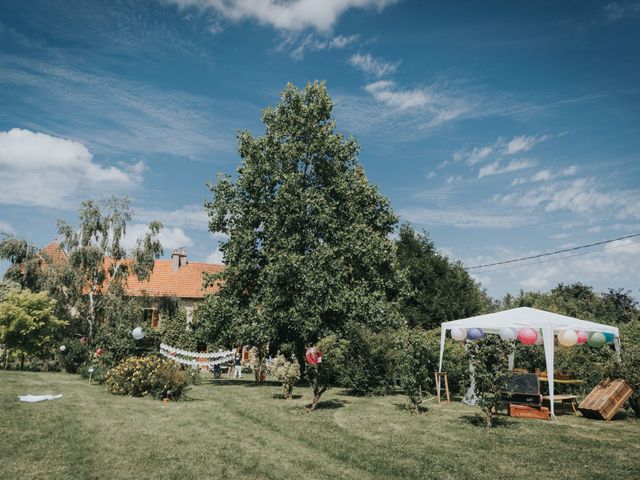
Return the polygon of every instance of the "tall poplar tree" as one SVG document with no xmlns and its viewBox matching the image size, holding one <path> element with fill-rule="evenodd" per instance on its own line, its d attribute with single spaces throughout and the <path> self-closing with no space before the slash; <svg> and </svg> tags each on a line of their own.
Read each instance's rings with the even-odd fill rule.
<svg viewBox="0 0 640 480">
<path fill-rule="evenodd" d="M 238 132 L 240 163 L 236 180 L 221 174 L 210 187 L 214 198 L 205 205 L 210 218 L 210 231 L 229 235 L 221 247 L 227 267 L 221 274 L 222 288 L 212 301 L 238 341 L 271 344 L 273 348 L 286 343 L 294 347 L 299 360 L 303 357 L 304 348 L 330 332 L 343 333 L 350 322 L 363 324 L 376 331 L 403 323 L 395 305 L 402 290 L 393 243 L 389 238 L 398 222 L 387 200 L 368 180 L 358 160 L 360 147 L 356 140 L 336 131 L 336 125 L 331 115 L 332 103 L 324 83 L 313 82 L 301 90 L 290 84 L 283 90 L 279 105 L 263 111 L 264 136 L 255 137 L 247 131 Z"/>
</svg>

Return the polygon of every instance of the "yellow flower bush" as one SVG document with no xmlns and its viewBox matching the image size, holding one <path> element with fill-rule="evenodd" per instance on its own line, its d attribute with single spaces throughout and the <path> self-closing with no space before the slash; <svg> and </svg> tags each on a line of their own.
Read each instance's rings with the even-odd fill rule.
<svg viewBox="0 0 640 480">
<path fill-rule="evenodd" d="M 107 373 L 106 381 L 108 390 L 114 395 L 127 395 L 137 397 L 149 396 L 159 399 L 165 398 L 178 399 L 185 394 L 194 377 L 170 361 L 155 355 L 143 357 L 129 357 L 118 364 Z"/>
</svg>

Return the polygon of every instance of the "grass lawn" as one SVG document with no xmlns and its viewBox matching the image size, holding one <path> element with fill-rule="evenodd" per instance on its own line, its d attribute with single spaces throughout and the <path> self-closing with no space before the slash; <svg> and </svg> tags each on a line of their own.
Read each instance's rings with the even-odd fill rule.
<svg viewBox="0 0 640 480">
<path fill-rule="evenodd" d="M 106 478 L 111 479 L 190 479 L 387 478 L 495 479 L 544 478 L 563 479 L 640 478 L 640 422 L 630 419 L 605 422 L 561 415 L 559 424 L 533 420 L 506 419 L 502 426 L 490 430 L 473 424 L 476 409 L 457 403 L 439 406 L 430 403 L 429 411 L 418 416 L 404 410 L 405 398 L 401 395 L 367 398 L 350 397 L 339 390 L 329 391 L 316 413 L 302 413 L 311 396 L 308 388 L 297 388 L 293 392 L 303 396 L 290 401 L 279 399 L 280 388 L 276 384 L 257 385 L 249 381 L 213 383 L 208 379 L 191 390 L 189 401 L 171 403 L 166 407 L 159 401 L 111 396 L 103 386 L 91 385 L 74 375 L 1 371 L 0 376 L 0 479 Z M 18 394 L 63 393 L 63 399 L 33 404 L 17 402 Z"/>
</svg>

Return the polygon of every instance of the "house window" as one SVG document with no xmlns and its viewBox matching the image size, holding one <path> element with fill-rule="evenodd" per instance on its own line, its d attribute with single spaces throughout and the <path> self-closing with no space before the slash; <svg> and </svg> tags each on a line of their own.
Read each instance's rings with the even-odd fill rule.
<svg viewBox="0 0 640 480">
<path fill-rule="evenodd" d="M 159 327 L 159 314 L 157 309 L 153 308 L 151 309 L 145 309 L 144 312 L 144 319 L 145 323 L 155 329 Z"/>
</svg>

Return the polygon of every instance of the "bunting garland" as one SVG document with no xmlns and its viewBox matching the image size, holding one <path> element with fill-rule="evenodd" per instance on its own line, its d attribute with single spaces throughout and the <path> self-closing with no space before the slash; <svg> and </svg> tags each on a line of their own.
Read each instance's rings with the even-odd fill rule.
<svg viewBox="0 0 640 480">
<path fill-rule="evenodd" d="M 191 366 L 195 368 L 204 366 L 209 367 L 230 362 L 235 358 L 235 350 L 211 352 L 211 353 L 189 351 L 173 347 L 166 344 L 160 344 L 160 355 L 165 357 L 180 364 Z M 202 362 L 198 359 L 204 359 L 216 359 Z"/>
</svg>

